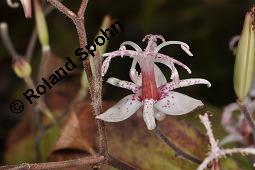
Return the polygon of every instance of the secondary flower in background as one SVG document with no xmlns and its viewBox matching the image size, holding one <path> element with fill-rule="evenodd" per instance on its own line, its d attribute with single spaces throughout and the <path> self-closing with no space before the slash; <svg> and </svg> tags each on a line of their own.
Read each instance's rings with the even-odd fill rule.
<svg viewBox="0 0 255 170">
<path fill-rule="evenodd" d="M 224 108 L 221 120 L 221 123 L 226 132 L 230 133 L 229 134 L 221 140 L 220 144 L 222 145 L 233 142 L 237 142 L 241 143 L 245 145 L 254 145 L 255 143 L 254 136 L 253 138 L 252 130 L 250 126 L 248 121 L 241 112 L 239 107 L 237 103 L 231 103 L 224 107 Z M 252 84 L 252 88 L 250 89 L 249 96 L 245 98 L 244 103 L 247 107 L 247 108 L 250 113 L 254 113 L 255 109 L 255 101 L 254 99 L 255 95 L 255 91 L 254 84 L 255 86 L 255 81 L 253 80 Z M 239 112 L 238 116 L 236 121 L 233 115 L 235 111 L 239 111 Z"/>
<path fill-rule="evenodd" d="M 220 148 L 218 144 L 218 140 L 215 139 L 212 128 L 211 123 L 209 119 L 208 113 L 203 114 L 205 115 L 199 115 L 199 117 L 204 126 L 205 126 L 209 140 L 210 147 L 210 151 L 207 155 L 207 156 L 199 166 L 197 169 L 197 170 L 201 170 L 208 169 L 209 164 L 213 164 L 212 165 L 210 169 L 212 170 L 221 169 L 219 162 L 219 161 L 221 158 L 225 158 L 228 156 L 230 156 L 237 153 L 242 154 L 242 156 L 247 155 L 255 155 L 255 149 L 251 147 L 243 148 L 229 148 L 223 149 L 225 148 Z"/>
<path fill-rule="evenodd" d="M 233 103 L 225 107 L 222 119 L 222 124 L 225 129 L 230 134 L 221 142 L 224 144 L 229 142 L 238 141 L 247 144 L 254 142 L 255 132 L 255 122 L 253 119 L 253 113 L 255 110 L 255 104 L 253 99 L 254 95 L 254 86 L 251 90 L 252 80 L 254 76 L 255 46 L 255 13 L 255 6 L 250 11 L 246 13 L 245 18 L 243 29 L 235 52 L 236 56 L 234 72 L 234 88 L 237 98 L 237 103 Z M 235 110 L 239 110 L 244 114 L 238 118 L 238 122 L 233 121 L 232 115 Z M 233 47 L 238 38 L 231 42 L 231 47 Z"/>
<path fill-rule="evenodd" d="M 188 96 L 172 91 L 177 88 L 198 84 L 207 84 L 210 88 L 210 82 L 204 79 L 190 79 L 180 80 L 178 72 L 174 65 L 177 64 L 185 68 L 190 73 L 191 73 L 190 69 L 180 62 L 166 55 L 158 53 L 161 48 L 169 44 L 180 44 L 182 48 L 187 54 L 192 55 L 187 44 L 177 41 L 170 41 L 166 42 L 162 36 L 156 35 L 148 35 L 142 40 L 144 41 L 148 38 L 148 44 L 144 52 L 142 51 L 139 46 L 132 42 L 127 42 L 123 43 L 119 50 L 104 54 L 103 56 L 107 56 L 102 66 L 102 75 L 105 75 L 109 66 L 111 59 L 117 56 L 129 56 L 134 58 L 130 72 L 130 76 L 133 82 L 124 81 L 114 78 L 110 78 L 106 81 L 113 85 L 131 90 L 134 94 L 126 96 L 115 105 L 102 114 L 96 117 L 96 118 L 111 122 L 118 122 L 126 119 L 135 113 L 143 104 L 143 117 L 148 129 L 152 131 L 156 126 L 155 118 L 159 120 L 166 114 L 173 115 L 180 115 L 188 113 L 203 105 L 203 103 L 199 100 L 194 99 Z M 163 74 L 159 68 L 153 63 L 158 62 L 167 65 L 172 71 L 171 79 L 174 81 L 167 83 Z M 141 69 L 141 74 L 138 74 L 135 68 L 137 62 Z M 125 45 L 129 45 L 136 49 L 136 51 L 126 49 Z M 161 39 L 163 43 L 158 46 L 156 43 L 157 39 Z"/>
</svg>

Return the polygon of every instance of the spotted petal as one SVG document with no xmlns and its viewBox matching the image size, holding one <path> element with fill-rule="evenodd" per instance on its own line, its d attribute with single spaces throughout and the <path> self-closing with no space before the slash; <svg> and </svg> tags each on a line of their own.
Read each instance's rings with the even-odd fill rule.
<svg viewBox="0 0 255 170">
<path fill-rule="evenodd" d="M 138 86 L 135 84 L 134 83 L 122 80 L 112 77 L 108 79 L 107 82 L 108 83 L 118 87 L 127 89 L 133 91 L 133 93 L 137 93 L 139 90 L 139 86 Z"/>
<path fill-rule="evenodd" d="M 244 143 L 243 137 L 239 134 L 237 133 L 232 133 L 228 135 L 221 140 L 219 144 L 222 146 L 229 143 L 236 142 Z"/>
<path fill-rule="evenodd" d="M 117 122 L 122 121 L 130 117 L 131 116 L 141 107 L 142 103 L 139 101 L 137 96 L 133 94 L 127 96 L 122 99 L 116 104 L 105 112 L 95 117 L 98 119 L 100 119 L 109 122 Z"/>
<path fill-rule="evenodd" d="M 166 97 L 162 99 L 155 103 L 154 107 L 160 111 L 166 114 L 171 115 L 181 115 L 186 114 L 193 111 L 198 108 L 203 106 L 203 103 L 199 100 L 195 99 L 183 94 L 176 92 L 171 91 Z"/>
<path fill-rule="evenodd" d="M 146 99 L 145 98 L 144 103 L 143 118 L 147 126 L 148 130 L 152 130 L 155 129 L 156 125 L 156 123 L 154 115 L 154 111 L 153 106 L 155 101 L 152 99 Z"/>
</svg>

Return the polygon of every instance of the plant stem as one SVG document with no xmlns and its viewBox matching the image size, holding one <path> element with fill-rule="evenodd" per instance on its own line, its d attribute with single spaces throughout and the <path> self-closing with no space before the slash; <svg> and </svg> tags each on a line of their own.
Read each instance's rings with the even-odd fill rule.
<svg viewBox="0 0 255 170">
<path fill-rule="evenodd" d="M 19 54 L 16 51 L 13 45 L 13 43 L 10 38 L 8 29 L 8 25 L 5 23 L 0 23 L 0 33 L 2 40 L 2 41 L 10 55 L 15 59 L 18 58 Z"/>
<path fill-rule="evenodd" d="M 55 162 L 42 163 L 26 164 L 22 164 L 18 166 L 6 166 L 0 167 L 0 169 L 5 168 L 5 169 L 14 170 L 21 170 L 28 169 L 39 170 L 60 169 L 74 167 L 80 167 L 86 165 L 93 165 L 99 163 L 101 163 L 105 161 L 104 156 L 88 156 L 88 157 L 71 160 Z"/>
<path fill-rule="evenodd" d="M 99 136 L 99 144 L 98 148 L 99 146 L 98 150 L 99 148 L 99 153 L 103 155 L 107 155 L 108 153 L 108 147 L 106 135 L 105 123 L 103 121 L 99 120 L 95 120 L 96 122 L 96 124 Z"/>
<path fill-rule="evenodd" d="M 28 45 L 26 51 L 25 56 L 29 62 L 30 62 L 32 55 L 33 52 L 36 44 L 37 38 L 37 31 L 36 27 L 35 27 L 32 32 Z M 55 8 L 51 6 L 49 6 L 45 8 L 44 11 L 45 16 L 46 16 L 52 12 Z M 60 2 L 62 1 L 64 0 L 60 0 Z"/>
<path fill-rule="evenodd" d="M 171 148 L 174 150 L 177 156 L 180 156 L 194 163 L 199 164 L 202 162 L 202 161 L 186 153 L 179 148 L 166 137 L 161 131 L 158 125 L 157 125 L 153 132 L 154 132 L 154 134 L 158 137 Z"/>
<path fill-rule="evenodd" d="M 80 7 L 77 14 L 79 17 L 83 17 L 86 9 L 87 8 L 88 0 L 82 0 Z"/>
<path fill-rule="evenodd" d="M 88 0 L 82 0 L 80 7 L 77 13 L 78 14 L 76 14 L 65 6 L 60 2 L 57 0 L 48 0 L 48 2 L 52 4 L 54 6 L 61 12 L 68 17 L 69 17 L 74 24 L 76 28 L 78 35 L 80 48 L 84 48 L 87 44 L 87 40 L 86 31 L 84 23 L 84 15 L 88 2 Z M 86 59 L 83 63 L 84 68 L 86 72 L 88 78 L 90 89 L 92 103 L 96 103 L 94 109 L 95 115 L 97 115 L 101 113 L 101 107 L 102 109 L 101 103 L 99 104 L 98 105 L 96 94 L 93 93 L 97 91 L 95 85 L 93 82 L 93 78 L 91 68 L 89 63 Z M 99 140 L 99 153 L 103 155 L 107 155 L 107 143 L 105 126 L 104 122 L 100 120 L 96 120 L 97 130 L 98 128 Z"/>
<path fill-rule="evenodd" d="M 255 123 L 253 118 L 251 114 L 248 110 L 246 106 L 243 102 L 237 101 L 238 104 L 241 111 L 244 115 L 246 119 L 247 119 L 252 131 L 254 138 L 255 136 Z"/>
<path fill-rule="evenodd" d="M 36 130 L 37 130 L 34 143 L 35 150 L 35 154 L 36 162 L 41 162 L 42 160 L 42 154 L 40 146 L 41 144 L 41 140 L 43 136 L 44 130 L 41 119 L 41 115 L 39 110 L 35 109 L 36 114 L 34 116 L 34 123 L 33 121 Z"/>
<path fill-rule="evenodd" d="M 29 62 L 31 61 L 32 55 L 35 48 L 36 43 L 37 39 L 37 31 L 38 30 L 34 29 L 31 35 L 27 48 L 25 55 L 25 57 L 28 61 Z"/>
<path fill-rule="evenodd" d="M 61 3 L 60 1 L 56 0 L 48 0 L 49 3 L 56 8 L 61 12 L 72 20 L 74 20 L 74 19 L 76 16 L 76 14 Z"/>
</svg>

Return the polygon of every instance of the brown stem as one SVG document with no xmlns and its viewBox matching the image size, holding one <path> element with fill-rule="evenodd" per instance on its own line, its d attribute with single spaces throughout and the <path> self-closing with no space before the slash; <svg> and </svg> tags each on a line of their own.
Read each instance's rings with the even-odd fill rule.
<svg viewBox="0 0 255 170">
<path fill-rule="evenodd" d="M 74 24 L 75 24 L 78 35 L 80 47 L 82 48 L 86 47 L 84 46 L 87 45 L 87 39 L 85 27 L 84 23 L 84 19 L 83 17 L 81 18 L 76 17 L 74 20 Z"/>
<path fill-rule="evenodd" d="M 255 138 L 255 123 L 253 118 L 251 114 L 248 110 L 246 106 L 243 102 L 237 101 L 238 104 L 241 111 L 244 115 L 246 119 L 247 119 L 250 126 L 252 130 L 253 135 Z"/>
<path fill-rule="evenodd" d="M 48 0 L 49 4 L 50 3 L 61 12 L 72 20 L 74 20 L 74 19 L 76 16 L 76 14 L 69 9 L 59 1 L 57 0 Z"/>
<path fill-rule="evenodd" d="M 88 1 L 89 0 L 83 0 L 80 7 L 78 13 L 77 11 L 77 15 L 61 3 L 60 1 L 56 0 L 49 0 L 47 1 L 65 15 L 69 17 L 71 19 L 75 26 L 77 31 L 79 40 L 80 48 L 84 48 L 87 43 L 87 39 L 85 27 L 84 22 L 84 13 L 86 9 Z M 85 60 L 83 63 L 83 65 L 87 74 L 89 82 L 90 82 L 92 76 L 91 75 L 92 73 L 89 64 L 89 62 Z"/>
<path fill-rule="evenodd" d="M 203 163 L 202 162 L 202 161 L 186 153 L 179 148 L 173 143 L 163 134 L 158 126 L 156 126 L 156 127 L 153 132 L 154 132 L 154 134 L 158 137 L 164 142 L 171 148 L 174 150 L 177 156 L 180 156 L 188 160 L 197 164 Z"/>
<path fill-rule="evenodd" d="M 81 48 L 84 48 L 87 44 L 87 39 L 85 27 L 84 22 L 84 13 L 86 9 L 88 1 L 89 0 L 82 0 L 80 7 L 77 13 L 77 15 L 72 12 L 71 10 L 66 7 L 60 2 L 57 0 L 48 0 L 49 4 L 50 3 L 54 6 L 60 11 L 71 19 L 75 26 L 77 31 L 80 45 Z M 99 153 L 102 154 L 106 154 L 107 152 L 107 147 L 106 132 L 104 122 L 99 120 L 96 120 L 96 124 L 98 129 L 99 137 Z M 87 59 L 83 63 L 84 68 L 87 74 L 88 80 L 89 80 L 90 90 L 92 102 L 93 104 L 93 100 L 96 100 L 96 97 L 94 97 L 95 88 L 93 85 L 93 78 L 91 68 Z M 94 109 L 95 113 L 95 115 L 97 115 L 101 113 L 101 105 L 97 105 Z"/>
<path fill-rule="evenodd" d="M 219 160 L 213 160 L 211 170 L 221 170 Z"/>
<path fill-rule="evenodd" d="M 54 6 L 50 5 L 47 7 L 46 8 L 44 11 L 45 15 L 47 15 L 53 11 L 55 9 L 56 9 Z M 65 1 L 63 0 L 59 0 L 59 2 Z"/>
<path fill-rule="evenodd" d="M 108 147 L 106 133 L 105 124 L 104 122 L 100 120 L 96 120 L 96 125 L 98 130 L 99 138 L 99 147 L 98 145 L 99 153 L 103 155 L 109 154 L 107 153 L 108 151 Z"/>
<path fill-rule="evenodd" d="M 86 9 L 87 8 L 88 0 L 82 0 L 80 7 L 78 11 L 77 16 L 82 17 L 83 17 Z"/>
<path fill-rule="evenodd" d="M 0 167 L 0 169 L 18 170 L 31 169 L 35 170 L 39 170 L 60 169 L 74 167 L 78 167 L 86 165 L 92 165 L 104 162 L 105 161 L 104 156 L 88 156 L 88 157 L 71 160 L 55 162 L 42 163 L 26 164 L 22 164 L 18 166 L 4 166 Z"/>
</svg>

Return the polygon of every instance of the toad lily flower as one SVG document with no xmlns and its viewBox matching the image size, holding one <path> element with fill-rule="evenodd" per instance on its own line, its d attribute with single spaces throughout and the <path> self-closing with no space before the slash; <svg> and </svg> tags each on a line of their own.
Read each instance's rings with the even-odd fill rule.
<svg viewBox="0 0 255 170">
<path fill-rule="evenodd" d="M 245 118 L 243 114 L 239 114 L 236 121 L 234 116 L 234 112 L 237 111 L 241 112 L 237 103 L 231 103 L 224 107 L 224 108 L 221 120 L 221 123 L 226 132 L 228 132 L 228 135 L 221 140 L 220 145 L 224 145 L 228 143 L 235 142 L 239 142 L 246 145 L 253 145 L 255 144 L 255 140 L 252 133 L 252 130 L 249 124 L 247 119 Z M 254 79 L 253 81 L 253 87 L 250 91 L 249 94 L 250 95 L 245 98 L 244 102 L 247 107 L 247 108 L 250 113 L 254 113 L 255 109 L 255 103 L 254 96 L 255 98 Z"/>
<path fill-rule="evenodd" d="M 210 82 L 204 79 L 190 79 L 180 80 L 177 70 L 173 64 L 177 64 L 181 66 L 191 73 L 190 69 L 182 63 L 166 55 L 157 52 L 163 47 L 170 44 L 179 44 L 187 54 L 192 55 L 187 44 L 177 41 L 165 41 L 163 37 L 158 35 L 147 35 L 143 41 L 148 40 L 148 44 L 144 52 L 140 47 L 134 43 L 129 41 L 122 44 L 119 50 L 104 54 L 103 56 L 108 56 L 103 63 L 102 68 L 102 75 L 105 75 L 109 66 L 111 59 L 118 56 L 129 56 L 134 59 L 130 71 L 130 76 L 133 82 L 129 82 L 110 77 L 107 82 L 115 86 L 128 89 L 134 93 L 123 98 L 115 105 L 95 118 L 110 122 L 118 122 L 127 119 L 143 106 L 143 118 L 149 130 L 153 130 L 156 126 L 155 118 L 160 121 L 165 114 L 172 115 L 180 115 L 188 113 L 204 105 L 201 101 L 192 98 L 183 94 L 172 91 L 177 88 L 189 86 L 197 84 L 205 84 L 210 86 Z M 168 83 L 160 69 L 155 65 L 155 61 L 167 65 L 172 71 L 172 77 L 171 75 L 172 82 Z M 137 63 L 138 63 L 141 69 L 141 74 L 138 74 L 135 68 Z M 125 45 L 131 45 L 136 51 L 126 49 Z M 160 39 L 164 42 L 157 46 L 156 41 Z"/>
</svg>

